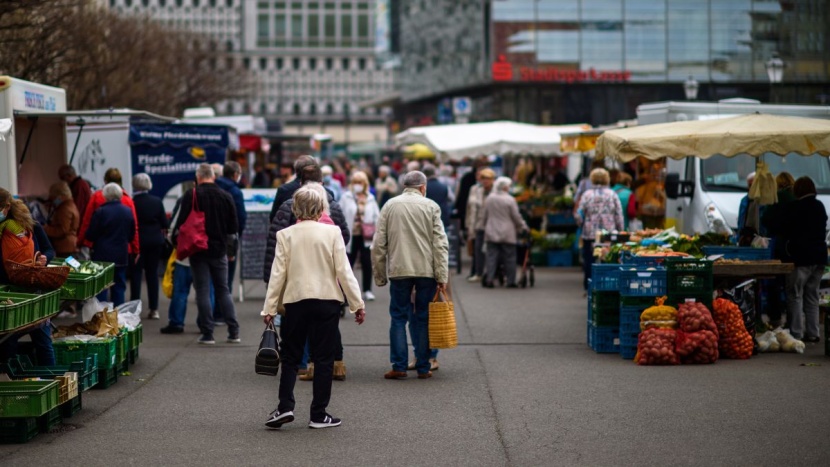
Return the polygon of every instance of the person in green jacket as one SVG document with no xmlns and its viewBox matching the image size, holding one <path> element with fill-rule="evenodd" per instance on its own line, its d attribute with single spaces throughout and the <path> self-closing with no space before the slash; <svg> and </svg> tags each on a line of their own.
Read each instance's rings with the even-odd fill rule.
<svg viewBox="0 0 830 467">
<path fill-rule="evenodd" d="M 615 178 L 615 183 L 612 189 L 617 195 L 619 197 L 623 215 L 624 227 L 628 231 L 629 225 L 628 207 L 632 192 L 631 188 L 632 178 L 628 173 L 622 172 L 618 172 Z"/>
</svg>

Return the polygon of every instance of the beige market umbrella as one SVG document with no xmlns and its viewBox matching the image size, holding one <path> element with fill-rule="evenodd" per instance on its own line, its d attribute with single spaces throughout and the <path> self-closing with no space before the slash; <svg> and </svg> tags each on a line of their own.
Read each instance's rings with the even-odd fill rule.
<svg viewBox="0 0 830 467">
<path fill-rule="evenodd" d="M 782 156 L 792 153 L 807 155 L 818 154 L 830 157 L 830 120 L 760 114 L 750 114 L 726 118 L 646 125 L 630 128 L 606 131 L 598 140 L 596 149 L 599 156 L 610 157 L 626 162 L 641 156 L 653 160 L 665 157 L 679 159 L 690 156 L 706 158 L 716 155 L 732 157 L 743 153 L 758 157 L 766 153 L 773 153 Z"/>
</svg>

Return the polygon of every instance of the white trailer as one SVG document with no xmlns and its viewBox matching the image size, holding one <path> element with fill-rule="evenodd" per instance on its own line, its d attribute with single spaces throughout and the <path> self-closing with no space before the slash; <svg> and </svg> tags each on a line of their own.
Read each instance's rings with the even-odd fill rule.
<svg viewBox="0 0 830 467">
<path fill-rule="evenodd" d="M 47 193 L 50 185 L 58 180 L 57 173 L 58 167 L 66 163 L 66 144 L 65 119 L 54 116 L 66 111 L 66 93 L 64 89 L 30 82 L 7 76 L 0 76 L 0 119 L 10 119 L 12 126 L 10 133 L 4 140 L 0 140 L 0 186 L 14 194 L 23 195 L 41 195 Z"/>
</svg>

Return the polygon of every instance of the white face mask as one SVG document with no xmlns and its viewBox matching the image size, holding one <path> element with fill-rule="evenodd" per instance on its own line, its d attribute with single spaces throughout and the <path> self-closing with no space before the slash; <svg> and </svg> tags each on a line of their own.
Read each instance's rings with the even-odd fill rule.
<svg viewBox="0 0 830 467">
<path fill-rule="evenodd" d="M 364 186 L 361 184 L 352 184 L 351 188 L 354 193 L 363 193 L 364 191 Z"/>
</svg>

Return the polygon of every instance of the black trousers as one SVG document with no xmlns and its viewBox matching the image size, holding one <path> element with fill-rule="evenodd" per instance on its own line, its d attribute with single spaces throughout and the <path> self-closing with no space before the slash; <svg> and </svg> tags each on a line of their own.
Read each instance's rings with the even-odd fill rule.
<svg viewBox="0 0 830 467">
<path fill-rule="evenodd" d="M 298 366 L 302 358 L 305 343 L 308 338 L 315 365 L 313 384 L 313 397 L 310 416 L 312 421 L 323 421 L 331 395 L 334 359 L 337 352 L 340 302 L 332 300 L 322 300 L 310 299 L 285 305 L 286 311 L 281 324 L 281 365 L 282 371 L 280 379 L 278 408 L 279 412 L 293 411 L 295 406 L 294 389 L 297 378 Z"/>
<path fill-rule="evenodd" d="M 159 310 L 159 267 L 163 244 L 156 245 L 140 245 L 140 254 L 136 263 L 130 267 L 130 300 L 140 300 L 141 294 L 142 275 L 146 278 L 148 299 L 150 310 Z"/>
<path fill-rule="evenodd" d="M 353 236 L 351 248 L 348 257 L 353 268 L 359 256 L 361 264 L 363 287 L 364 292 L 372 290 L 372 272 L 371 251 L 369 247 L 365 242 L 362 236 Z"/>
</svg>

